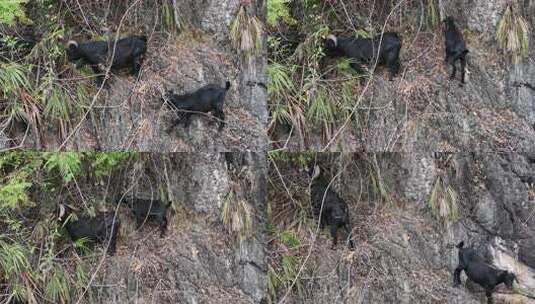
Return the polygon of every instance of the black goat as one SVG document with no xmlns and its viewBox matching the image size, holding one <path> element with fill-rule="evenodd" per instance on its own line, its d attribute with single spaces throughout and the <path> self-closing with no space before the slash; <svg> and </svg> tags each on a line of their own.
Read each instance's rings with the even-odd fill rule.
<svg viewBox="0 0 535 304">
<path fill-rule="evenodd" d="M 325 49 L 327 50 L 327 55 L 332 56 L 340 55 L 348 57 L 356 61 L 350 64 L 358 73 L 362 73 L 361 65 L 366 65 L 374 62 L 378 55 L 377 63 L 380 65 L 386 65 L 390 72 L 390 80 L 399 73 L 401 67 L 399 59 L 399 55 L 402 44 L 402 40 L 396 32 L 385 32 L 382 36 L 378 35 L 373 38 L 337 37 L 331 33 L 324 42 Z"/>
<path fill-rule="evenodd" d="M 100 74 L 97 78 L 97 85 L 101 85 L 104 79 L 105 65 L 111 61 L 111 69 L 116 70 L 131 67 L 131 73 L 137 77 L 141 67 L 142 61 L 147 49 L 147 36 L 131 36 L 118 40 L 115 45 L 115 41 L 92 41 L 83 43 L 79 43 L 75 41 L 69 41 L 67 45 L 67 53 L 69 61 L 73 62 L 81 60 L 83 64 L 89 64 L 96 74 Z M 112 60 L 109 59 L 113 56 Z"/>
<path fill-rule="evenodd" d="M 497 269 L 485 263 L 481 257 L 471 248 L 464 248 L 464 241 L 462 241 L 456 246 L 459 250 L 458 255 L 459 263 L 454 273 L 454 286 L 459 286 L 461 283 L 460 275 L 463 269 L 468 278 L 481 286 L 485 289 L 488 304 L 492 304 L 492 293 L 495 287 L 501 283 L 503 283 L 509 288 L 513 288 L 513 281 L 517 280 L 515 275 L 513 273 L 503 270 Z"/>
<path fill-rule="evenodd" d="M 461 64 L 461 85 L 465 83 L 466 56 L 469 51 L 466 46 L 465 42 L 461 34 L 455 25 L 453 17 L 448 17 L 444 20 L 445 26 L 445 46 L 446 56 L 445 61 L 451 65 L 453 69 L 450 79 L 454 80 L 456 73 L 456 61 L 460 60 Z"/>
<path fill-rule="evenodd" d="M 77 221 L 68 220 L 66 223 L 64 223 L 67 218 L 65 215 L 65 207 L 60 204 L 60 214 L 59 219 L 60 223 L 63 223 L 72 240 L 76 241 L 83 238 L 86 238 L 91 241 L 105 244 L 109 244 L 108 254 L 112 256 L 115 254 L 117 237 L 120 225 L 120 219 L 112 214 L 105 213 L 97 215 L 96 217 L 78 217 Z"/>
<path fill-rule="evenodd" d="M 354 244 L 351 238 L 351 229 L 348 206 L 343 199 L 338 196 L 338 194 L 331 189 L 327 180 L 321 175 L 319 166 L 314 166 L 312 177 L 311 190 L 311 199 L 313 206 L 315 216 L 319 216 L 320 226 L 322 229 L 326 225 L 330 225 L 330 232 L 333 240 L 331 249 L 334 249 L 337 244 L 337 229 L 343 227 L 348 235 L 349 247 L 354 250 Z"/>
<path fill-rule="evenodd" d="M 195 92 L 182 95 L 176 95 L 173 91 L 169 91 L 163 100 L 169 100 L 179 112 L 177 118 L 168 130 L 168 132 L 176 125 L 183 121 L 186 128 L 190 125 L 190 116 L 196 112 L 200 112 L 205 113 L 212 112 L 214 116 L 220 120 L 219 131 L 221 131 L 225 124 L 225 115 L 223 110 L 225 97 L 227 92 L 231 86 L 230 82 L 227 80 L 225 87 L 221 87 L 215 84 L 209 84 L 200 88 Z"/>
<path fill-rule="evenodd" d="M 170 201 L 167 203 L 158 200 L 142 199 L 132 199 L 132 201 L 128 201 L 127 205 L 132 211 L 136 219 L 136 223 L 137 225 L 136 229 L 140 229 L 143 224 L 146 220 L 154 220 L 159 223 L 160 231 L 160 237 L 163 237 L 166 231 L 168 222 L 166 217 L 167 211 L 172 202 Z"/>
</svg>

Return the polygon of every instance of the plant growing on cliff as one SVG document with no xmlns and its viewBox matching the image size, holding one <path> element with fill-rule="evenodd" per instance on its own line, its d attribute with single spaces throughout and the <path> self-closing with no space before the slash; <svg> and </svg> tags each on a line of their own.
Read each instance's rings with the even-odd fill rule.
<svg viewBox="0 0 535 304">
<path fill-rule="evenodd" d="M 29 260 L 30 250 L 21 244 L 15 243 L 2 237 L 0 240 L 0 283 L 9 284 L 8 294 L 7 295 L 8 299 L 7 303 L 14 302 L 22 302 L 26 301 L 30 303 L 38 303 L 35 299 L 35 289 L 34 274 Z"/>
<path fill-rule="evenodd" d="M 497 39 L 500 47 L 506 56 L 511 62 L 515 63 L 529 55 L 529 39 L 531 30 L 528 22 L 519 14 L 515 12 L 513 6 L 509 3 L 506 8 L 504 13 L 497 26 Z"/>
<path fill-rule="evenodd" d="M 391 196 L 387 186 L 384 182 L 382 176 L 379 165 L 377 161 L 377 157 L 376 154 L 373 154 L 372 160 L 369 164 L 368 169 L 369 169 L 372 186 L 374 194 L 390 207 L 394 206 L 394 202 L 392 196 Z"/>
<path fill-rule="evenodd" d="M 234 183 L 227 195 L 223 203 L 222 213 L 221 217 L 224 224 L 229 232 L 235 235 L 240 242 L 246 239 L 250 235 L 252 228 L 252 210 L 248 203 L 241 194 L 241 190 L 238 184 Z"/>
<path fill-rule="evenodd" d="M 264 31 L 262 22 L 255 16 L 249 13 L 244 5 L 242 5 L 239 10 L 231 26 L 231 41 L 233 46 L 243 58 L 249 61 L 262 54 L 263 46 L 263 33 Z"/>
<path fill-rule="evenodd" d="M 427 15 L 428 23 L 431 28 L 436 28 L 438 25 L 440 21 L 440 15 L 439 11 L 435 2 L 435 0 L 428 0 L 427 9 Z"/>
<path fill-rule="evenodd" d="M 171 0 L 164 0 L 162 4 L 162 19 L 164 26 L 173 32 L 176 32 L 183 28 L 183 24 L 178 19 L 176 15 L 175 9 Z"/>
<path fill-rule="evenodd" d="M 105 176 L 110 176 L 113 170 L 122 165 L 129 164 L 124 160 L 130 160 L 133 154 L 129 153 L 48 153 L 26 152 L 9 152 L 0 154 L 0 224 L 0 287 L 0 303 L 73 303 L 86 287 L 89 279 L 89 265 L 91 257 L 80 259 L 62 259 L 66 254 L 60 226 L 55 219 L 55 210 L 58 188 L 68 192 L 73 180 L 86 175 L 90 181 L 96 181 Z M 73 247 L 89 251 L 77 242 Z M 76 180 L 78 187 L 83 180 Z M 89 167 L 94 172 L 86 172 Z M 75 192 L 79 195 L 80 187 Z"/>
<path fill-rule="evenodd" d="M 429 201 L 429 205 L 433 214 L 436 219 L 447 224 L 447 223 L 456 221 L 459 217 L 458 210 L 458 197 L 457 193 L 451 186 L 446 184 L 444 180 L 441 176 L 438 176 L 435 181 L 433 188 L 430 195 Z"/>
<path fill-rule="evenodd" d="M 277 303 L 279 292 L 287 290 L 293 286 L 293 290 L 299 299 L 304 299 L 304 289 L 303 284 L 298 276 L 300 264 L 298 256 L 289 255 L 284 253 L 281 257 L 278 265 L 268 265 L 267 283 L 269 298 L 269 303 Z"/>
<path fill-rule="evenodd" d="M 3 115 L 9 118 L 14 118 L 23 121 L 30 121 L 34 115 L 39 116 L 39 107 L 35 102 L 29 93 L 31 89 L 30 81 L 28 76 L 30 72 L 28 66 L 13 62 L 8 63 L 0 63 L 0 85 L 2 92 L 0 99 L 2 101 Z"/>
</svg>

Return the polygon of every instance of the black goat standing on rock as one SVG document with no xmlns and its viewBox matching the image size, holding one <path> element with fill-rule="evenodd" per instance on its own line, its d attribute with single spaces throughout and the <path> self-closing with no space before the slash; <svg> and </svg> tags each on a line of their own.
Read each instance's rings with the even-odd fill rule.
<svg viewBox="0 0 535 304">
<path fill-rule="evenodd" d="M 505 270 L 497 269 L 485 263 L 481 257 L 471 248 L 464 248 L 464 241 L 462 241 L 456 246 L 459 250 L 458 255 L 459 263 L 454 272 L 454 286 L 459 286 L 461 283 L 460 275 L 463 270 L 469 279 L 482 286 L 485 290 L 488 304 L 492 304 L 492 293 L 495 287 L 503 282 L 508 288 L 513 288 L 513 281 L 517 281 L 516 276 L 512 273 Z"/>
<path fill-rule="evenodd" d="M 141 68 L 142 61 L 147 49 L 147 36 L 131 36 L 118 40 L 115 44 L 115 41 L 91 41 L 83 43 L 79 43 L 72 40 L 67 43 L 67 53 L 69 61 L 73 62 L 81 60 L 83 64 L 89 64 L 95 73 L 100 75 L 97 76 L 97 85 L 101 86 L 104 79 L 105 65 L 111 61 L 111 69 L 116 70 L 131 67 L 131 73 L 137 77 Z M 113 56 L 111 60 L 109 58 Z"/>
<path fill-rule="evenodd" d="M 345 201 L 339 197 L 337 193 L 330 189 L 328 181 L 321 174 L 319 166 L 314 166 L 313 170 L 311 188 L 311 199 L 313 206 L 315 216 L 319 216 L 320 226 L 322 229 L 326 225 L 330 225 L 330 232 L 333 240 L 331 249 L 334 249 L 337 244 L 337 234 L 338 228 L 344 228 L 348 235 L 349 248 L 354 249 L 354 244 L 351 238 L 351 227 L 348 207 Z"/>
<path fill-rule="evenodd" d="M 174 94 L 173 90 L 168 92 L 162 100 L 169 101 L 178 111 L 178 116 L 168 130 L 168 132 L 172 130 L 173 127 L 183 121 L 185 128 L 189 127 L 191 115 L 195 114 L 195 112 L 204 113 L 212 112 L 215 117 L 219 120 L 219 132 L 223 129 L 225 124 L 224 103 L 227 91 L 231 88 L 231 83 L 227 80 L 225 87 L 214 84 L 209 84 L 202 87 L 194 92 L 181 95 Z"/>
<path fill-rule="evenodd" d="M 402 45 L 402 41 L 398 34 L 394 32 L 386 32 L 382 35 L 378 35 L 373 38 L 338 37 L 332 34 L 326 37 L 324 44 L 328 56 L 335 56 L 339 55 L 348 57 L 356 61 L 350 64 L 358 73 L 362 73 L 361 65 L 366 65 L 375 62 L 375 59 L 378 58 L 377 63 L 380 65 L 386 65 L 390 72 L 390 80 L 399 73 L 401 67 L 399 59 L 399 55 Z"/>
<path fill-rule="evenodd" d="M 65 223 L 67 218 L 64 204 L 60 204 L 59 222 L 64 224 L 67 231 L 74 242 L 80 239 L 85 238 L 91 241 L 103 244 L 107 244 L 109 243 L 108 254 L 112 256 L 115 254 L 117 237 L 120 225 L 120 219 L 113 214 L 104 213 L 93 217 L 78 217 L 78 221 L 73 221 L 69 219 L 69 221 Z"/>
<path fill-rule="evenodd" d="M 456 71 L 456 61 L 460 60 L 461 64 L 461 85 L 465 83 L 466 56 L 469 51 L 466 46 L 465 42 L 461 33 L 457 28 L 452 17 L 448 17 L 444 20 L 445 26 L 445 46 L 446 56 L 445 61 L 452 66 L 453 70 L 450 79 L 455 79 Z"/>
<path fill-rule="evenodd" d="M 146 220 L 152 220 L 156 221 L 159 225 L 160 229 L 160 237 L 163 237 L 167 229 L 168 222 L 166 217 L 167 211 L 170 206 L 172 202 L 170 201 L 166 203 L 162 201 L 158 200 L 144 199 L 136 199 L 126 202 L 127 205 L 132 211 L 136 219 L 136 229 L 140 229 L 143 224 Z"/>
</svg>

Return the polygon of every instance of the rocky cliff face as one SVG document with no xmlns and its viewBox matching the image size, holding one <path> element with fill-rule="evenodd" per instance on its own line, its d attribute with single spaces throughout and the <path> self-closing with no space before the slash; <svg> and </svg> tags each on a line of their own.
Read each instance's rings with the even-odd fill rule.
<svg viewBox="0 0 535 304">
<path fill-rule="evenodd" d="M 234 160 L 229 161 L 225 154 L 173 154 L 162 156 L 159 165 L 150 164 L 151 171 L 164 173 L 169 184 L 170 196 L 179 206 L 170 218 L 167 236 L 159 238 L 158 233 L 147 227 L 135 233 L 135 225 L 127 212 L 120 212 L 123 224 L 117 255 L 106 260 L 88 296 L 91 303 L 229 303 L 260 303 L 266 296 L 264 251 L 265 185 L 265 156 L 251 153 L 234 154 Z M 235 182 L 241 185 L 238 191 L 242 190 L 252 211 L 252 230 L 248 238 L 240 242 L 226 229 L 221 220 L 223 206 L 230 188 Z M 151 189 L 145 174 L 140 173 L 128 183 L 137 197 L 151 197 L 156 189 Z M 241 180 L 234 180 L 229 174 L 230 170 L 236 170 L 243 173 Z M 144 167 L 139 172 L 147 172 Z"/>
<path fill-rule="evenodd" d="M 368 83 L 359 85 L 348 80 L 354 76 L 337 72 L 336 64 L 340 59 L 327 60 L 330 68 L 325 77 L 330 81 L 320 84 L 327 86 L 330 96 L 337 96 L 347 86 L 354 89 L 353 99 L 356 115 L 342 128 L 342 118 L 326 138 L 321 138 L 320 124 L 310 132 L 309 143 L 304 142 L 294 133 L 287 145 L 289 149 L 297 151 L 305 149 L 307 144 L 313 150 L 340 151 L 397 151 L 401 152 L 422 151 L 517 151 L 535 151 L 535 110 L 533 101 L 535 97 L 534 83 L 535 41 L 534 31 L 530 31 L 530 55 L 517 64 L 508 63 L 498 46 L 496 38 L 496 29 L 508 3 L 512 3 L 516 10 L 532 23 L 531 17 L 535 12 L 533 1 L 439 1 L 443 16 L 449 15 L 454 17 L 459 28 L 463 33 L 468 46 L 467 83 L 463 87 L 459 86 L 459 73 L 455 80 L 448 80 L 452 68 L 445 64 L 444 39 L 441 26 L 434 29 L 425 28 L 429 18 L 425 2 L 400 3 L 396 6 L 391 6 L 383 1 L 376 3 L 357 1 L 345 6 L 339 2 L 330 2 L 333 6 L 326 4 L 320 18 L 335 32 L 350 35 L 354 33 L 354 28 L 367 30 L 370 25 L 377 31 L 385 26 L 387 31 L 396 31 L 400 33 L 403 43 L 400 56 L 402 67 L 401 75 L 389 82 L 386 68 L 379 66 L 374 72 L 374 78 Z M 285 142 L 288 135 L 276 133 L 276 139 Z M 345 102 L 339 96 L 331 103 Z M 392 17 L 385 18 L 392 7 Z M 314 33 L 300 33 L 305 36 Z"/>
<path fill-rule="evenodd" d="M 86 103 L 92 107 L 81 121 L 72 122 L 68 132 L 48 121 L 42 121 L 39 131 L 32 130 L 25 136 L 26 126 L 19 126 L 12 131 L 13 143 L 21 143 L 23 147 L 50 150 L 62 149 L 75 150 L 127 150 L 165 152 L 198 151 L 203 152 L 248 151 L 265 151 L 267 143 L 265 128 L 267 117 L 265 78 L 266 60 L 264 55 L 248 60 L 242 60 L 236 50 L 231 46 L 230 27 L 242 4 L 240 1 L 171 1 L 175 19 L 182 27 L 171 36 L 163 32 L 160 25 L 162 17 L 162 4 L 154 2 L 143 2 L 137 1 L 118 4 L 117 18 L 113 19 L 113 13 L 94 4 L 84 4 L 84 8 L 95 14 L 94 19 L 106 23 L 109 31 L 122 31 L 120 35 L 127 33 L 142 33 L 149 37 L 147 54 L 139 81 L 127 75 L 112 76 L 109 80 L 110 88 L 98 91 L 91 82 L 91 95 Z M 197 114 L 189 128 L 178 127 L 166 132 L 176 114 L 169 106 L 163 104 L 161 98 L 169 89 L 178 94 L 192 92 L 209 83 L 223 85 L 228 79 L 232 86 L 226 97 L 225 106 L 227 126 L 220 134 L 209 116 Z M 249 15 L 263 20 L 265 13 L 265 5 L 263 1 L 254 1 L 244 5 Z M 120 20 L 124 12 L 128 12 L 121 25 Z"/>
<path fill-rule="evenodd" d="M 533 244 L 535 229 L 533 214 L 535 202 L 533 179 L 535 172 L 534 154 L 467 153 L 453 154 L 429 153 L 413 154 L 385 153 L 381 154 L 334 154 L 334 159 L 329 166 L 336 173 L 342 170 L 340 177 L 334 182 L 334 187 L 349 204 L 356 250 L 351 251 L 341 245 L 335 250 L 330 250 L 330 239 L 326 229 L 317 240 L 307 238 L 304 242 L 312 248 L 301 281 L 305 287 L 304 303 L 486 303 L 483 288 L 464 279 L 461 287 L 453 288 L 453 271 L 457 265 L 457 250 L 454 245 L 463 240 L 478 251 L 491 265 L 517 273 L 518 281 L 513 291 L 500 286 L 494 294 L 495 303 L 535 303 L 534 290 Z M 445 221 L 439 214 L 449 214 L 439 206 L 436 214 L 430 206 L 430 198 L 438 178 L 457 193 L 458 216 Z M 392 205 L 382 200 L 370 177 L 380 171 L 383 188 Z M 302 252 L 300 261 L 304 261 L 307 254 Z M 290 302 L 299 302 L 294 296 Z"/>
</svg>

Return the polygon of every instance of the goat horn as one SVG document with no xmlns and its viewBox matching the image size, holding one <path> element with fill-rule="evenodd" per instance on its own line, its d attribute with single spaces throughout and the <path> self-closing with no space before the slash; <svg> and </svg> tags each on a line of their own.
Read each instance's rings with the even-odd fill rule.
<svg viewBox="0 0 535 304">
<path fill-rule="evenodd" d="M 67 43 L 67 48 L 70 48 L 72 46 L 78 47 L 79 46 L 77 42 L 74 40 L 69 40 Z"/>
<path fill-rule="evenodd" d="M 316 166 L 315 164 L 313 174 L 312 180 L 313 179 L 317 178 L 320 174 L 320 168 L 317 164 Z"/>
<path fill-rule="evenodd" d="M 335 35 L 331 34 L 327 36 L 328 41 L 329 40 L 331 40 L 334 42 L 335 48 L 337 45 L 337 39 Z"/>
<path fill-rule="evenodd" d="M 62 204 L 60 204 L 59 207 L 59 219 L 61 219 L 65 214 L 65 206 Z"/>
</svg>

